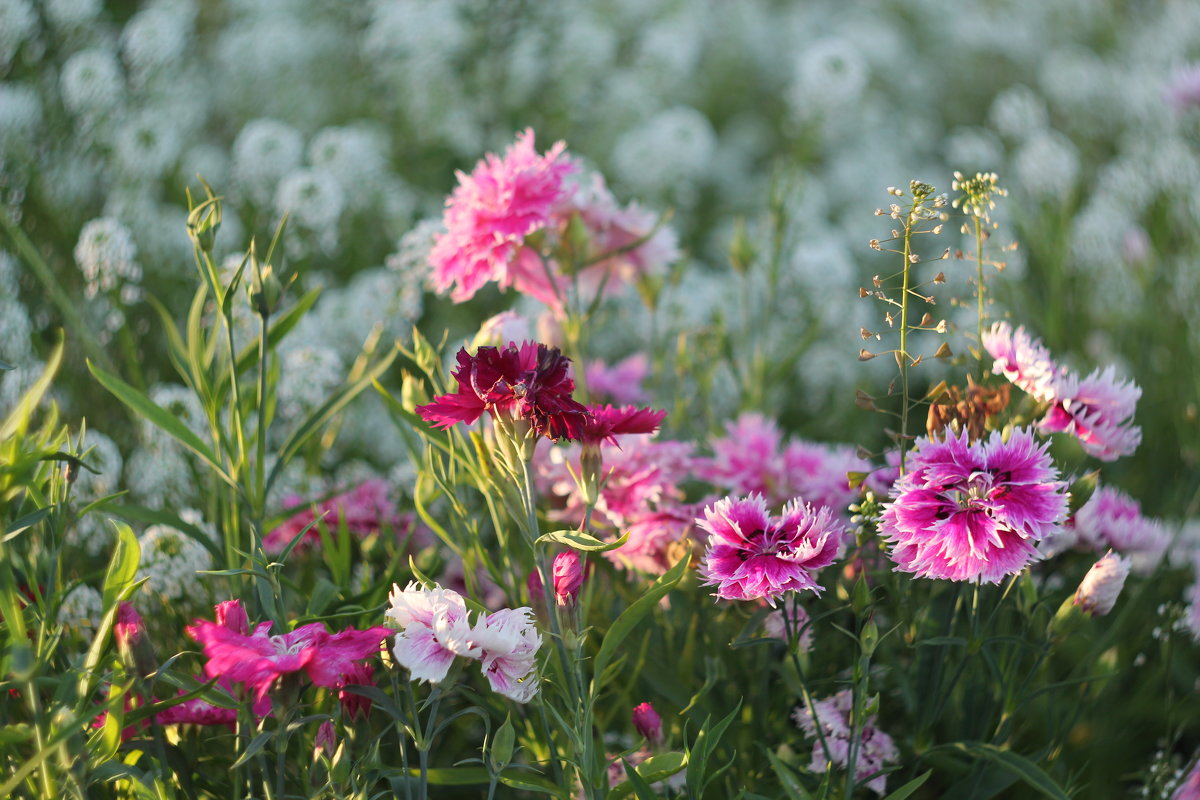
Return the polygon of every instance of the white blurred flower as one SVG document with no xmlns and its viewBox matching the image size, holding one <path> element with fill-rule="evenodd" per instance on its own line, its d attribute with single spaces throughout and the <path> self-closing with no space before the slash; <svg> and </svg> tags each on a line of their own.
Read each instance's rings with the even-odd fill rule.
<svg viewBox="0 0 1200 800">
<path fill-rule="evenodd" d="M 951 131 L 944 142 L 944 149 L 947 165 L 953 169 L 969 174 L 976 172 L 990 172 L 1004 161 L 1003 146 L 995 135 L 989 129 L 978 127 L 960 127 Z"/>
<path fill-rule="evenodd" d="M 42 112 L 41 101 L 34 87 L 29 85 L 10 82 L 0 83 L 0 156 L 27 151 L 34 142 L 35 134 L 42 121 Z"/>
<path fill-rule="evenodd" d="M 210 434 L 208 421 L 199 400 L 191 389 L 179 384 L 156 384 L 149 389 L 148 395 L 153 402 L 181 421 L 198 436 L 205 440 Z M 139 421 L 139 432 L 144 442 L 152 442 L 166 436 L 158 427 L 144 419 Z"/>
<path fill-rule="evenodd" d="M 852 41 L 839 37 L 829 37 L 814 42 L 799 53 L 796 60 L 794 82 L 787 96 L 793 112 L 798 119 L 809 119 L 831 109 L 853 106 L 858 103 L 866 89 L 869 77 L 869 67 L 864 57 Z"/>
<path fill-rule="evenodd" d="M 89 221 L 83 228 L 74 251 L 74 257 L 86 281 L 85 294 L 90 298 L 103 291 L 114 289 L 124 282 L 139 283 L 142 275 L 141 269 L 136 262 L 137 249 L 129 229 L 110 216 Z"/>
<path fill-rule="evenodd" d="M 1038 94 L 1028 87 L 1018 84 L 1008 88 L 997 94 L 991 105 L 988 115 L 992 126 L 1001 134 L 1017 141 L 1022 141 L 1045 129 L 1049 121 L 1049 115 L 1044 101 Z"/>
<path fill-rule="evenodd" d="M 37 15 L 29 0 L 0 0 L 0 67 L 6 67 L 11 63 L 21 45 L 35 34 L 37 26 Z"/>
<path fill-rule="evenodd" d="M 117 164 L 125 176 L 140 180 L 152 179 L 160 176 L 178 160 L 182 143 L 180 135 L 172 119 L 153 109 L 148 109 L 135 115 L 118 128 L 114 147 Z"/>
<path fill-rule="evenodd" d="M 19 364 L 30 359 L 33 354 L 31 345 L 32 325 L 25 307 L 17 298 L 0 295 L 0 359 L 11 364 Z"/>
<path fill-rule="evenodd" d="M 1036 198 L 1062 202 L 1066 200 L 1074 189 L 1080 169 L 1079 153 L 1070 139 L 1055 131 L 1043 131 L 1029 138 L 1017 153 L 1012 166 L 1015 184 L 1024 192 Z"/>
<path fill-rule="evenodd" d="M 65 29 L 81 27 L 93 21 L 102 11 L 103 0 L 42 0 L 43 10 L 47 18 L 52 24 Z"/>
<path fill-rule="evenodd" d="M 73 589 L 64 597 L 60 606 L 57 619 L 58 623 L 70 628 L 97 628 L 102 620 L 103 614 L 103 601 L 100 592 L 92 587 L 85 584 L 80 584 Z"/>
<path fill-rule="evenodd" d="M 257 205 L 265 206 L 275 197 L 277 185 L 282 177 L 298 167 L 303 155 L 303 141 L 299 132 L 286 123 L 270 119 L 258 119 L 247 123 L 235 139 L 233 146 L 232 173 L 239 191 Z"/>
<path fill-rule="evenodd" d="M 181 600 L 193 595 L 203 582 L 197 572 L 212 569 L 212 555 L 205 546 L 191 537 L 166 525 L 152 525 L 139 538 L 141 556 L 137 579 L 148 578 L 148 589 L 173 600 Z"/>
<path fill-rule="evenodd" d="M 319 233 L 335 232 L 345 204 L 345 195 L 339 183 L 329 171 L 321 168 L 300 168 L 286 175 L 279 184 L 275 197 L 275 205 L 278 212 L 288 214 L 290 222 Z"/>
<path fill-rule="evenodd" d="M 122 52 L 132 74 L 143 81 L 151 72 L 171 67 L 180 60 L 188 45 L 191 35 L 190 20 L 184 15 L 162 6 L 153 6 L 140 11 L 130 18 L 121 34 Z"/>
<path fill-rule="evenodd" d="M 717 147 L 717 138 L 710 122 L 700 111 L 686 106 L 677 106 L 660 112 L 635 129 L 623 134 L 615 143 L 611 158 L 615 174 L 637 193 L 658 194 L 672 187 L 686 195 L 686 188 L 704 178 Z"/>
<path fill-rule="evenodd" d="M 309 163 L 324 170 L 336 180 L 344 195 L 347 207 L 361 209 L 371 205 L 388 172 L 387 153 L 388 145 L 387 138 L 380 130 L 363 125 L 324 128 L 315 134 L 308 148 Z"/>
<path fill-rule="evenodd" d="M 159 509 L 173 507 L 190 500 L 195 487 L 195 480 L 187 458 L 181 446 L 170 440 L 161 439 L 144 445 L 134 450 L 127 461 L 124 472 L 125 484 L 136 501 L 151 508 Z"/>
<path fill-rule="evenodd" d="M 283 354 L 278 391 L 279 412 L 276 420 L 283 426 L 297 424 L 310 412 L 319 406 L 345 378 L 342 360 L 332 348 L 316 345 L 303 345 L 286 350 Z"/>
<path fill-rule="evenodd" d="M 124 96 L 124 77 L 115 54 L 111 50 L 94 48 L 76 52 L 64 64 L 60 77 L 60 89 L 64 104 L 71 113 L 88 116 L 108 113 L 119 106 Z"/>
</svg>

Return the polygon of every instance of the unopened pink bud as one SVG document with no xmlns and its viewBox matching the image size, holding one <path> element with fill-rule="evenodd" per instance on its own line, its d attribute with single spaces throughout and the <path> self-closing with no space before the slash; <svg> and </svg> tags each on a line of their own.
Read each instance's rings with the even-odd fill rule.
<svg viewBox="0 0 1200 800">
<path fill-rule="evenodd" d="M 215 615 L 216 623 L 240 635 L 249 635 L 249 623 L 247 614 L 240 601 L 236 599 L 219 603 L 215 608 Z"/>
<path fill-rule="evenodd" d="M 1074 603 L 1091 616 L 1103 616 L 1111 612 L 1120 594 L 1131 567 L 1131 561 L 1110 551 L 1093 565 L 1081 583 L 1074 596 Z"/>
<path fill-rule="evenodd" d="M 544 586 L 538 571 L 535 570 L 529 573 L 527 580 L 527 587 L 530 599 L 532 603 L 536 603 L 543 599 Z"/>
<path fill-rule="evenodd" d="M 663 737 L 662 730 L 662 721 L 660 716 L 649 702 L 643 702 L 633 709 L 632 717 L 634 725 L 639 734 L 653 744 L 661 743 Z"/>
<path fill-rule="evenodd" d="M 556 555 L 553 564 L 553 583 L 557 605 L 564 606 L 573 604 L 577 599 L 583 580 L 583 575 L 581 561 L 577 552 L 573 550 L 568 550 Z"/>
<path fill-rule="evenodd" d="M 132 649 L 138 642 L 144 629 L 144 625 L 142 617 L 130 603 L 123 601 L 119 603 L 117 617 L 113 629 L 116 640 L 119 647 Z"/>
<path fill-rule="evenodd" d="M 323 752 L 328 756 L 332 754 L 336 745 L 335 729 L 331 721 L 326 720 L 319 726 L 314 743 L 314 755 Z"/>
</svg>

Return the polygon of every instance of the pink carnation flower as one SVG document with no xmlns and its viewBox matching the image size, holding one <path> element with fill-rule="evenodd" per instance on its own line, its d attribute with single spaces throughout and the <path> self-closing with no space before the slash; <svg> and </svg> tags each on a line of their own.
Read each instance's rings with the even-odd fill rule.
<svg viewBox="0 0 1200 800">
<path fill-rule="evenodd" d="M 1193 557 L 1193 569 L 1194 583 L 1185 591 L 1184 599 L 1188 604 L 1185 613 L 1184 623 L 1196 641 L 1200 643 L 1200 552 Z"/>
<path fill-rule="evenodd" d="M 1142 515 L 1140 505 L 1135 499 L 1115 488 L 1100 486 L 1074 516 L 1073 525 L 1078 544 L 1099 551 L 1111 548 L 1122 554 L 1133 556 L 1135 571 L 1143 574 L 1153 570 L 1170 543 L 1170 536 L 1160 523 Z"/>
<path fill-rule="evenodd" d="M 1176 789 L 1172 795 L 1171 800 L 1200 800 L 1200 761 L 1197 761 Z"/>
<path fill-rule="evenodd" d="M 802 606 L 798 604 L 792 606 L 787 605 L 773 611 L 763 619 L 763 632 L 765 636 L 786 642 L 788 638 L 788 621 L 784 615 L 789 614 L 792 633 L 799 631 L 799 645 L 801 652 L 807 652 L 811 650 L 812 644 L 812 627 L 810 623 L 810 616 Z"/>
<path fill-rule="evenodd" d="M 232 682 L 244 684 L 259 699 L 264 697 L 277 679 L 289 674 L 304 672 L 316 686 L 335 688 L 354 664 L 377 653 L 381 641 L 392 632 L 383 626 L 364 630 L 348 629 L 337 634 L 330 634 L 321 622 L 304 625 L 286 634 L 270 635 L 271 622 L 262 622 L 248 635 L 233 627 L 198 619 L 187 630 L 191 637 L 202 644 L 207 658 L 205 672 L 211 677 L 222 676 Z"/>
<path fill-rule="evenodd" d="M 600 399 L 608 399 L 621 404 L 637 404 L 645 402 L 649 396 L 642 386 L 649 373 L 649 360 L 644 353 L 636 353 L 613 365 L 609 366 L 600 361 L 595 361 L 588 364 L 585 371 L 588 389 L 592 397 Z"/>
<path fill-rule="evenodd" d="M 674 548 L 681 546 L 690 534 L 695 524 L 697 515 L 701 509 L 695 505 L 670 506 L 629 518 L 621 529 L 621 533 L 628 533 L 628 540 L 618 548 L 603 552 L 604 556 L 616 566 L 655 575 L 662 575 L 674 564 L 673 557 L 677 560 L 679 556 L 673 552 Z"/>
<path fill-rule="evenodd" d="M 519 347 L 513 342 L 502 350 L 490 346 L 480 347 L 474 356 L 461 348 L 457 355 L 458 366 L 452 374 L 458 384 L 457 392 L 436 397 L 432 403 L 416 407 L 417 414 L 437 428 L 447 429 L 458 423 L 473 424 L 485 413 L 508 419 L 526 421 L 538 435 L 553 439 L 580 439 L 588 419 L 587 409 L 572 398 L 575 383 L 568 373 L 570 361 L 556 348 L 533 342 L 523 342 Z"/>
<path fill-rule="evenodd" d="M 580 273 L 579 280 L 593 293 L 602 286 L 607 293 L 614 292 L 645 274 L 660 274 L 681 255 L 677 236 L 672 229 L 665 227 L 656 228 L 658 216 L 633 203 L 621 208 L 600 174 L 592 173 L 588 182 L 579 182 L 573 191 L 556 210 L 561 236 L 567 235 L 566 228 L 576 215 L 589 235 L 589 250 L 585 255 L 586 259 L 594 262 Z"/>
<path fill-rule="evenodd" d="M 604 442 L 619 446 L 617 435 L 652 434 L 657 432 L 662 420 L 666 415 L 667 411 L 631 406 L 620 407 L 592 405 L 587 408 L 589 417 L 584 424 L 581 439 L 584 447 L 597 446 Z"/>
<path fill-rule="evenodd" d="M 695 470 L 697 477 L 722 490 L 735 494 L 759 493 L 774 500 L 780 500 L 786 484 L 785 464 L 782 455 L 783 436 L 775 422 L 755 413 L 744 413 L 732 422 L 726 423 L 727 436 L 715 439 L 710 443 L 715 455 L 710 459 L 696 459 Z"/>
<path fill-rule="evenodd" d="M 831 446 L 793 439 L 784 450 L 783 457 L 785 479 L 791 495 L 803 497 L 814 506 L 827 506 L 835 513 L 847 519 L 849 515 L 848 508 L 859 496 L 859 488 L 850 486 L 849 472 L 869 472 L 872 468 L 871 464 L 857 455 L 852 447 L 844 446 Z"/>
<path fill-rule="evenodd" d="M 810 770 L 819 773 L 827 772 L 831 757 L 835 766 L 847 768 L 850 756 L 851 716 L 853 709 L 853 696 L 850 690 L 842 690 L 832 697 L 813 701 L 815 716 L 805 707 L 796 708 L 792 717 L 808 736 L 815 739 Z M 886 791 L 886 774 L 880 774 L 884 766 L 899 760 L 899 752 L 890 736 L 877 728 L 877 715 L 871 714 L 859 728 L 859 741 L 856 749 L 855 768 L 855 780 L 871 779 L 865 785 L 880 796 Z M 830 754 L 828 759 L 817 733 L 817 723 L 820 727 Z"/>
<path fill-rule="evenodd" d="M 998 583 L 1005 575 L 1015 574 L 1039 557 L 1036 543 L 1054 532 L 1067 513 L 1067 497 L 1044 444 L 1039 447 L 1028 429 L 1016 429 L 1006 443 L 996 431 L 987 442 L 969 444 L 966 432 L 943 441 L 920 438 L 910 461 L 910 471 L 897 482 L 881 519 L 880 534 L 892 547 L 890 555 L 899 570 L 928 578 Z"/>
<path fill-rule="evenodd" d="M 456 304 L 468 300 L 485 284 L 494 280 L 503 289 L 513 285 L 550 306 L 558 305 L 559 288 L 548 276 L 539 253 L 524 243 L 527 236 L 550 225 L 552 209 L 565 198 L 564 178 L 577 168 L 563 156 L 566 144 L 559 142 L 541 156 L 536 153 L 532 128 L 524 130 L 502 158 L 489 154 L 477 164 L 471 175 L 456 172 L 459 183 L 446 205 L 444 216 L 445 233 L 439 234 L 429 255 L 434 289 L 442 294 L 451 290 L 451 298 Z"/>
<path fill-rule="evenodd" d="M 566 550 L 557 554 L 553 561 L 552 573 L 553 587 L 556 603 L 561 606 L 570 606 L 574 605 L 583 583 L 584 575 L 580 557 L 575 550 Z"/>
<path fill-rule="evenodd" d="M 444 680 L 455 657 L 479 658 L 481 649 L 474 643 L 465 600 L 455 591 L 437 586 L 428 590 L 413 581 L 403 591 L 395 585 L 390 596 L 391 605 L 385 616 L 402 630 L 396 636 L 393 652 L 398 663 L 409 670 L 413 679 L 437 683 Z"/>
<path fill-rule="evenodd" d="M 992 373 L 1003 376 L 1039 401 L 1048 401 L 1054 398 L 1054 381 L 1062 372 L 1040 340 L 1031 337 L 1022 326 L 1014 332 L 1007 322 L 1000 321 L 995 323 L 983 337 L 983 346 L 994 359 Z"/>
<path fill-rule="evenodd" d="M 312 525 L 315 519 L 322 519 L 328 529 L 336 531 L 343 523 L 350 533 L 363 538 L 386 527 L 400 534 L 407 529 L 406 521 L 397 511 L 391 499 L 389 485 L 381 479 L 370 479 L 353 489 L 316 505 L 316 511 L 296 494 L 286 497 L 283 504 L 285 509 L 298 509 L 296 513 L 264 537 L 264 549 L 272 554 L 282 552 L 290 542 L 310 525 L 297 547 L 301 548 L 321 543 L 318 525 Z"/>
<path fill-rule="evenodd" d="M 700 570 L 704 585 L 717 586 L 716 597 L 736 600 L 765 599 L 773 608 L 775 600 L 787 592 L 809 590 L 820 593 L 823 588 L 813 579 L 816 571 L 833 563 L 838 554 L 842 526 L 832 520 L 829 508 L 816 509 L 796 499 L 784 507 L 780 517 L 769 516 L 765 499 L 758 493 L 743 499 L 727 497 L 704 510 L 704 518 L 696 521 L 709 535 L 707 549 Z"/>
<path fill-rule="evenodd" d="M 519 703 L 528 703 L 537 692 L 539 685 L 536 669 L 536 655 L 542 641 L 528 606 L 515 609 L 502 609 L 492 613 L 482 620 L 472 633 L 473 642 L 479 647 L 482 670 L 493 690 Z"/>
<path fill-rule="evenodd" d="M 1130 381 L 1121 381 L 1116 378 L 1114 368 L 1110 366 L 1102 372 L 1098 370 L 1082 379 L 1072 375 L 1061 376 L 1053 383 L 1053 404 L 1040 424 L 1042 431 L 1071 433 L 1078 438 L 1085 452 L 1103 461 L 1111 461 L 1134 452 L 1141 442 L 1142 431 L 1131 422 L 1142 390 Z"/>
</svg>

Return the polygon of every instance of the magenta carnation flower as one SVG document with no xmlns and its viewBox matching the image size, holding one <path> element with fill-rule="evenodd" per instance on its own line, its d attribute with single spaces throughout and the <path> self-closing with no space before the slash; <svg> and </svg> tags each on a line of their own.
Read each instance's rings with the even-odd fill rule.
<svg viewBox="0 0 1200 800">
<path fill-rule="evenodd" d="M 474 356 L 461 348 L 457 355 L 458 366 L 452 374 L 458 384 L 457 392 L 436 397 L 432 403 L 416 407 L 417 414 L 436 427 L 447 429 L 460 422 L 468 424 L 475 423 L 486 411 L 497 417 L 526 421 L 538 435 L 553 439 L 579 440 L 589 419 L 587 409 L 573 398 L 574 381 L 568 374 L 569 359 L 561 355 L 559 349 L 533 342 L 524 342 L 518 347 L 514 342 L 502 350 L 490 346 L 480 347 Z"/>
<path fill-rule="evenodd" d="M 583 427 L 582 442 L 585 448 L 606 442 L 619 446 L 616 436 L 631 434 L 652 434 L 656 432 L 667 411 L 629 406 L 618 408 L 611 405 L 602 406 L 594 405 L 587 408 L 589 416 Z"/>
<path fill-rule="evenodd" d="M 565 197 L 564 178 L 577 168 L 563 156 L 566 144 L 559 142 L 543 155 L 536 153 L 532 129 L 524 130 L 502 158 L 489 154 L 477 164 L 470 176 L 458 171 L 458 185 L 446 205 L 444 216 L 445 233 L 438 235 L 429 256 L 434 288 L 441 293 L 450 292 L 454 303 L 468 301 L 484 284 L 495 280 L 503 289 L 512 285 L 550 305 L 558 305 L 558 288 L 547 276 L 540 254 L 524 243 L 527 236 L 550 225 L 552 209 Z"/>
<path fill-rule="evenodd" d="M 321 622 L 304 625 L 286 634 L 270 635 L 271 622 L 262 622 L 248 635 L 235 626 L 231 627 L 215 622 L 197 620 L 186 630 L 191 637 L 202 644 L 208 661 L 204 669 L 210 677 L 223 677 L 232 682 L 244 684 L 259 699 L 264 697 L 278 678 L 291 673 L 304 672 L 315 685 L 334 688 L 355 663 L 376 654 L 383 639 L 392 632 L 386 627 L 376 627 L 365 630 L 348 629 L 337 634 L 330 634 Z"/>
<path fill-rule="evenodd" d="M 1040 424 L 1042 431 L 1071 433 L 1078 438 L 1085 452 L 1103 461 L 1111 461 L 1134 452 L 1141 442 L 1142 431 L 1131 422 L 1142 390 L 1130 381 L 1123 382 L 1116 378 L 1114 368 L 1110 366 L 1102 372 L 1098 370 L 1083 379 L 1070 375 L 1061 376 L 1053 383 L 1053 404 Z"/>
<path fill-rule="evenodd" d="M 872 468 L 870 462 L 858 456 L 852 447 L 844 446 L 832 446 L 793 439 L 784 450 L 783 460 L 787 486 L 793 494 L 803 497 L 815 506 L 827 506 L 835 513 L 845 517 L 849 516 L 848 507 L 859 497 L 859 489 L 850 485 L 849 473 L 854 472 L 868 473 Z"/>
<path fill-rule="evenodd" d="M 816 571 L 833 563 L 838 554 L 842 526 L 833 521 L 828 508 L 815 509 L 797 499 L 785 506 L 780 517 L 770 517 L 763 495 L 753 494 L 743 499 L 727 497 L 704 509 L 704 518 L 696 521 L 710 535 L 700 572 L 704 584 L 717 586 L 716 597 L 736 600 L 765 599 L 773 608 L 775 600 L 787 592 L 809 590 L 819 593 L 823 590 L 813 577 Z"/>
<path fill-rule="evenodd" d="M 584 578 L 583 567 L 578 553 L 573 550 L 566 550 L 557 554 L 553 560 L 552 575 L 554 595 L 558 606 L 571 606 L 575 603 L 582 586 Z"/>
<path fill-rule="evenodd" d="M 897 570 L 928 578 L 998 583 L 1005 575 L 1015 574 L 1039 556 L 1036 543 L 1054 532 L 1067 513 L 1067 497 L 1044 444 L 1039 446 L 1028 429 L 1016 429 L 1006 443 L 996 431 L 987 442 L 969 443 L 965 430 L 959 437 L 949 436 L 943 441 L 920 438 L 911 457 L 910 470 L 896 483 L 881 519 L 880 534 L 892 547 L 890 553 Z"/>
<path fill-rule="evenodd" d="M 1000 321 L 995 323 L 983 337 L 983 346 L 993 359 L 993 373 L 1003 376 L 1036 399 L 1049 402 L 1054 396 L 1053 382 L 1062 372 L 1040 340 L 1032 337 L 1023 327 L 1018 327 L 1015 332 L 1007 322 Z"/>
<path fill-rule="evenodd" d="M 1155 567 L 1170 543 L 1170 535 L 1159 522 L 1143 516 L 1139 502 L 1120 490 L 1101 485 L 1076 513 L 1072 523 L 1078 544 L 1092 548 L 1098 552 L 1110 548 L 1122 554 L 1134 557 L 1135 572 L 1146 573 Z"/>
<path fill-rule="evenodd" d="M 637 732 L 649 742 L 656 745 L 663 741 L 662 719 L 650 702 L 644 702 L 634 707 L 632 714 L 632 721 Z"/>
</svg>

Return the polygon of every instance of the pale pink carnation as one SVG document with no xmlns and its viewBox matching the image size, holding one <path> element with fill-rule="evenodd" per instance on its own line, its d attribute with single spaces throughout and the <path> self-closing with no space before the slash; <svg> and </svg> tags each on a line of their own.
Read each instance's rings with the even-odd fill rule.
<svg viewBox="0 0 1200 800">
<path fill-rule="evenodd" d="M 1119 553 L 1133 557 L 1134 572 L 1145 575 L 1157 566 L 1170 542 L 1170 535 L 1158 521 L 1143 516 L 1139 502 L 1121 491 L 1112 487 L 1100 486 L 1074 516 L 1073 525 L 1080 546 L 1089 547 L 1097 552 L 1111 548 Z"/>
<path fill-rule="evenodd" d="M 1132 420 L 1142 390 L 1131 382 L 1117 380 L 1114 368 L 1110 366 L 1102 372 L 1098 370 L 1082 379 L 1070 374 L 1058 377 L 1053 384 L 1053 403 L 1039 426 L 1045 432 L 1067 432 L 1077 437 L 1085 452 L 1103 461 L 1111 461 L 1133 453 L 1141 442 L 1142 431 Z"/>
<path fill-rule="evenodd" d="M 832 520 L 829 508 L 815 509 L 797 500 L 785 505 L 780 516 L 774 518 L 768 514 L 766 502 L 762 495 L 752 494 L 746 498 L 726 497 L 705 509 L 703 518 L 696 521 L 710 535 L 700 572 L 703 584 L 717 587 L 716 596 L 722 599 L 740 600 L 763 599 L 773 607 L 777 599 L 787 592 L 809 590 L 818 594 L 823 590 L 814 577 L 818 570 L 833 563 L 838 554 L 842 526 Z"/>
<path fill-rule="evenodd" d="M 734 494 L 760 493 L 774 502 L 786 499 L 786 468 L 783 456 L 783 436 L 775 422 L 755 413 L 744 413 L 734 421 L 726 424 L 726 436 L 710 441 L 715 455 L 710 459 L 696 459 L 695 470 L 697 477 L 724 491 Z"/>
<path fill-rule="evenodd" d="M 308 527 L 296 548 L 302 548 L 321 544 L 319 525 L 324 524 L 329 531 L 336 532 L 343 523 L 349 532 L 361 538 L 387 528 L 399 535 L 405 533 L 410 526 L 408 520 L 398 513 L 390 497 L 390 487 L 382 479 L 369 479 L 353 489 L 316 505 L 315 513 L 312 505 L 296 495 L 287 496 L 283 503 L 285 509 L 296 509 L 296 513 L 270 532 L 263 540 L 264 549 L 270 553 L 281 553 L 291 541 Z M 322 519 L 321 523 L 313 524 L 315 519 Z"/>
<path fill-rule="evenodd" d="M 793 719 L 806 735 L 814 739 L 810 770 L 819 773 L 827 772 L 831 758 L 835 767 L 848 768 L 851 746 L 853 699 L 852 692 L 847 689 L 839 692 L 832 697 L 813 701 L 815 716 L 804 706 L 794 709 Z M 877 728 L 877 715 L 871 713 L 858 729 L 859 742 L 855 752 L 855 780 L 868 780 L 866 786 L 880 796 L 886 791 L 886 775 L 881 773 L 885 766 L 899 760 L 899 752 L 890 736 Z M 829 758 L 817 735 L 817 724 L 820 724 L 825 743 L 829 750 Z"/>
<path fill-rule="evenodd" d="M 1039 556 L 1035 544 L 1054 532 L 1067 514 L 1067 497 L 1044 444 L 1039 446 L 1028 429 L 1016 429 L 1006 443 L 997 431 L 985 442 L 969 443 L 967 432 L 941 440 L 920 438 L 909 462 L 909 471 L 895 485 L 882 517 L 879 534 L 892 546 L 889 556 L 896 564 L 896 570 L 927 578 L 998 583 L 1004 576 L 1018 573 Z"/>
<path fill-rule="evenodd" d="M 589 395 L 598 400 L 608 400 L 623 404 L 637 404 L 646 402 L 648 395 L 643 385 L 649 373 L 650 366 L 648 357 L 642 353 L 636 353 L 610 366 L 601 361 L 590 362 L 587 366 L 585 372 Z"/>
<path fill-rule="evenodd" d="M 601 175 L 592 172 L 586 180 L 581 180 L 555 211 L 560 230 L 560 237 L 566 237 L 572 218 L 577 217 L 589 236 L 589 250 L 584 256 L 585 260 L 595 262 L 580 272 L 579 280 L 592 294 L 603 285 L 605 293 L 613 293 L 645 274 L 661 274 L 681 255 L 676 234 L 670 227 L 657 227 L 659 216 L 633 203 L 623 207 L 618 204 Z"/>
<path fill-rule="evenodd" d="M 604 556 L 616 566 L 655 575 L 664 574 L 673 564 L 673 549 L 690 536 L 700 509 L 697 505 L 666 506 L 641 515 L 628 518 L 625 525 L 620 528 L 620 532 L 629 534 L 626 542 L 618 548 L 603 552 Z"/>
<path fill-rule="evenodd" d="M 490 614 L 480 622 L 472 632 L 473 643 L 479 648 L 482 669 L 493 690 L 519 703 L 528 703 L 538 691 L 539 683 L 536 668 L 536 655 L 542 641 L 532 617 L 532 609 L 527 606 L 515 609 L 502 609 Z"/>
<path fill-rule="evenodd" d="M 396 635 L 393 652 L 399 664 L 409 670 L 412 679 L 437 683 L 444 680 L 455 657 L 480 658 L 480 647 L 475 643 L 464 598 L 456 592 L 436 586 L 430 590 L 413 581 L 403 590 L 394 584 L 386 617 L 402 630 Z"/>
<path fill-rule="evenodd" d="M 1131 566 L 1130 560 L 1117 555 L 1110 550 L 1088 572 L 1075 593 L 1073 603 L 1091 616 L 1104 616 L 1111 612 L 1122 590 Z"/>
<path fill-rule="evenodd" d="M 800 497 L 815 506 L 827 506 L 835 513 L 847 519 L 849 515 L 848 507 L 859 497 L 859 487 L 851 487 L 848 475 L 852 472 L 869 472 L 873 466 L 867 461 L 859 457 L 850 446 L 833 446 L 793 439 L 786 447 L 783 454 L 784 472 L 789 494 Z"/>
<path fill-rule="evenodd" d="M 1054 362 L 1049 352 L 1039 339 L 1032 338 L 1022 326 L 1014 332 L 1008 322 L 997 321 L 983 337 L 983 347 L 994 358 L 992 373 L 1003 376 L 1038 400 L 1048 401 L 1054 398 L 1053 381 L 1063 372 Z"/>
<path fill-rule="evenodd" d="M 526 243 L 526 237 L 551 225 L 551 211 L 565 199 L 564 178 L 577 168 L 564 154 L 566 144 L 559 142 L 541 156 L 536 152 L 532 128 L 524 130 L 502 158 L 490 153 L 478 163 L 470 176 L 457 171 L 459 184 L 447 202 L 443 220 L 447 232 L 437 235 L 429 257 L 434 288 L 441 293 L 450 292 L 455 303 L 467 301 L 486 283 L 496 281 L 502 289 L 514 286 L 548 305 L 558 305 L 561 287 L 548 275 L 540 254 Z"/>
<path fill-rule="evenodd" d="M 781 640 L 786 642 L 788 638 L 788 625 L 784 615 L 788 614 L 790 618 L 792 633 L 799 631 L 799 647 L 802 652 L 808 652 L 812 646 L 812 628 L 810 624 L 810 617 L 806 610 L 798 604 L 791 606 L 785 604 L 782 608 L 776 609 L 766 616 L 763 621 L 763 632 L 767 637 Z"/>
</svg>

